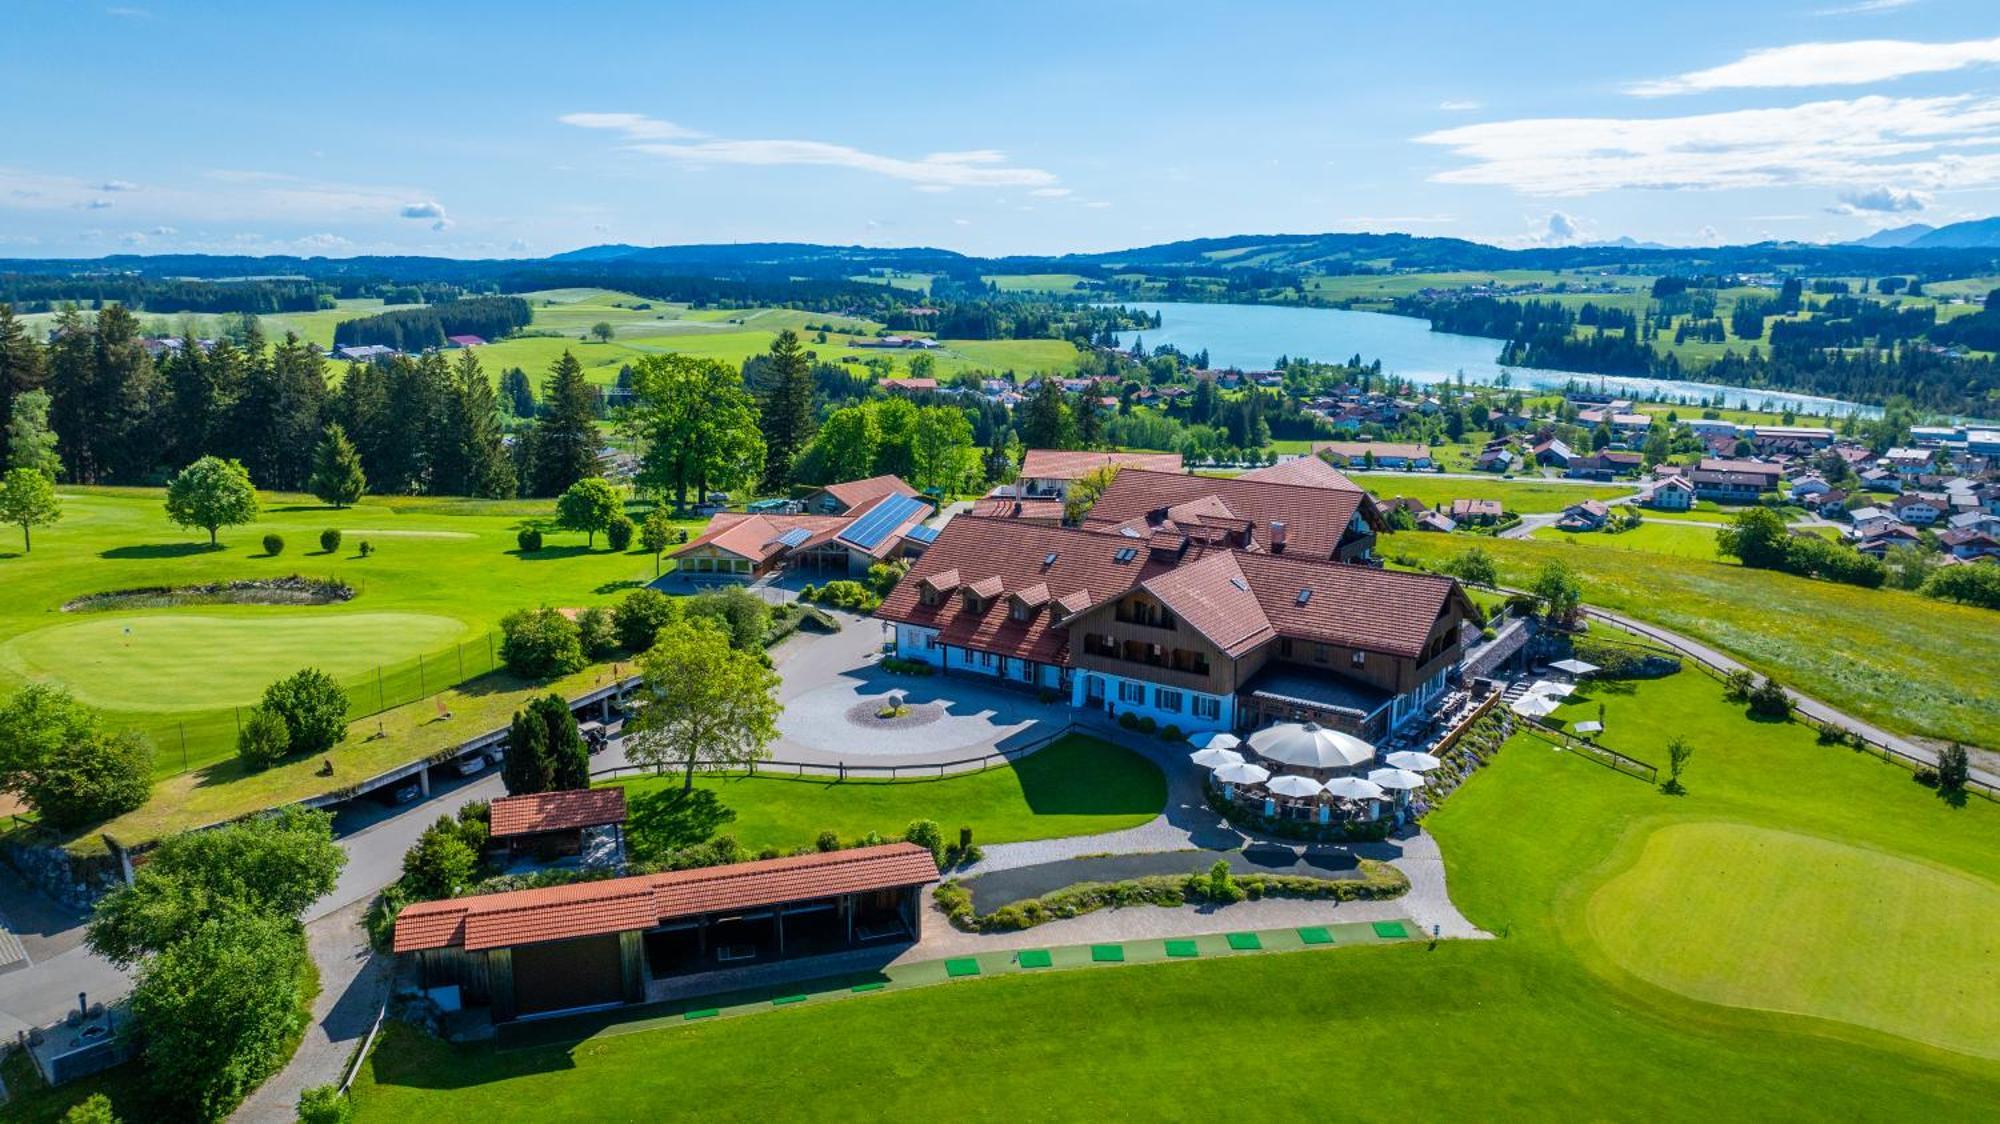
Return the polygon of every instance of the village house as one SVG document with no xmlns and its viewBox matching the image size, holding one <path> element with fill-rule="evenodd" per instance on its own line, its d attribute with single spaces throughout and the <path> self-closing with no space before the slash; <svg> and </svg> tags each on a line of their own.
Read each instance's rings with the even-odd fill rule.
<svg viewBox="0 0 2000 1124">
<path fill-rule="evenodd" d="M 1498 522 L 1503 516 L 1503 507 L 1501 501 L 1494 499 L 1461 499 L 1452 500 L 1449 512 L 1450 517 L 1456 524 L 1485 526 Z"/>
<path fill-rule="evenodd" d="M 1917 492 L 1901 494 L 1888 504 L 1888 508 L 1901 521 L 1918 526 L 1929 526 L 1950 513 L 1950 504 L 1945 496 L 1934 493 Z"/>
<path fill-rule="evenodd" d="M 895 474 L 886 474 L 867 478 L 822 486 L 804 497 L 803 506 L 806 512 L 824 515 L 841 515 L 874 502 L 887 495 L 917 496 L 916 490 Z"/>
<path fill-rule="evenodd" d="M 1143 469 L 1156 472 L 1180 473 L 1184 469 L 1179 454 L 1030 449 L 1025 452 L 1012 494 L 1025 498 L 1066 498 L 1071 484 L 1088 473 L 1109 465 L 1116 465 L 1123 469 Z"/>
<path fill-rule="evenodd" d="M 1641 453 L 1611 449 L 1604 449 L 1587 456 L 1573 459 L 1565 475 L 1572 478 L 1609 480 L 1618 477 L 1638 474 L 1644 465 Z"/>
<path fill-rule="evenodd" d="M 1564 509 L 1563 514 L 1557 525 L 1562 530 L 1576 532 L 1600 531 L 1610 519 L 1611 511 L 1603 502 L 1593 499 L 1570 505 Z"/>
<path fill-rule="evenodd" d="M 1675 475 L 1661 480 L 1654 486 L 1650 495 L 1650 505 L 1662 511 L 1687 511 L 1693 508 L 1696 500 L 1694 486 L 1685 476 Z"/>
<path fill-rule="evenodd" d="M 1426 470 L 1432 468 L 1434 464 L 1429 447 L 1421 444 L 1378 442 L 1324 442 L 1314 444 L 1311 449 L 1312 454 L 1325 458 L 1334 465 L 1346 467 L 1364 467 L 1371 463 L 1376 468 L 1397 470 L 1410 469 Z"/>
<path fill-rule="evenodd" d="M 1687 475 L 1699 498 L 1725 503 L 1741 504 L 1756 503 L 1760 494 L 1776 490 L 1782 471 L 1778 465 L 1758 461 L 1704 458 Z"/>
</svg>

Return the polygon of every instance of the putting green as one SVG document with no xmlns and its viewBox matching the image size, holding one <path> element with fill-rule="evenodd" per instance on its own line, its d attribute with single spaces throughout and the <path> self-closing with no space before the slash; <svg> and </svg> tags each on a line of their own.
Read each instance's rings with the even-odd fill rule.
<svg viewBox="0 0 2000 1124">
<path fill-rule="evenodd" d="M 114 710 L 194 711 L 254 701 L 269 683 L 304 666 L 315 666 L 345 680 L 382 664 L 411 659 L 450 644 L 468 631 L 464 623 L 451 617 L 414 613 L 344 613 L 268 610 L 245 616 L 185 613 L 95 618 L 36 630 L 0 645 L 0 669 L 20 678 L 61 682 L 86 703 Z"/>
<path fill-rule="evenodd" d="M 2000 1059 L 2000 958 L 1994 957 L 1994 933 L 2000 932 L 2000 887 L 1977 878 L 1822 838 L 1730 823 L 1683 823 L 1661 828 L 1648 839 L 1636 864 L 1595 891 L 1585 909 L 1590 935 L 1613 961 L 1646 981 L 1705 1001 L 1833 1019 L 1983 1057 Z"/>
</svg>

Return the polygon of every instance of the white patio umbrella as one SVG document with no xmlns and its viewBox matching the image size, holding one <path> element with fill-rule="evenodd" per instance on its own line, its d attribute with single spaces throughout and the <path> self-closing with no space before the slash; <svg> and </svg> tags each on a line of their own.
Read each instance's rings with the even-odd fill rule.
<svg viewBox="0 0 2000 1124">
<path fill-rule="evenodd" d="M 1545 717 L 1561 707 L 1559 702 L 1547 696 L 1538 694 L 1530 694 L 1521 697 L 1511 704 L 1510 708 L 1514 713 L 1533 718 Z"/>
<path fill-rule="evenodd" d="M 1442 764 L 1441 759 L 1428 753 L 1417 751 L 1400 751 L 1387 755 L 1385 762 L 1395 768 L 1419 772 L 1425 772 L 1439 768 Z"/>
<path fill-rule="evenodd" d="M 1576 676 L 1584 676 L 1600 670 L 1598 666 L 1579 659 L 1571 658 L 1552 663 L 1549 667 Z"/>
<path fill-rule="evenodd" d="M 1423 787 L 1427 780 L 1419 774 L 1405 769 L 1393 768 L 1379 768 L 1370 772 L 1367 779 L 1385 789 L 1395 789 L 1412 790 Z"/>
<path fill-rule="evenodd" d="M 1323 787 L 1329 795 L 1352 799 L 1381 799 L 1385 793 L 1383 787 L 1365 778 L 1349 776 L 1335 778 L 1326 782 Z"/>
<path fill-rule="evenodd" d="M 1562 698 L 1574 693 L 1575 688 L 1572 684 L 1548 680 L 1538 680 L 1529 689 L 1528 693 L 1532 695 L 1543 695 L 1555 698 Z"/>
<path fill-rule="evenodd" d="M 1211 769 L 1217 769 L 1227 766 L 1242 764 L 1245 759 L 1240 753 L 1228 748 L 1205 748 L 1190 754 L 1190 760 L 1196 765 Z"/>
<path fill-rule="evenodd" d="M 1314 796 L 1320 793 L 1323 788 L 1321 783 L 1310 778 L 1294 775 L 1281 775 L 1270 780 L 1266 786 L 1270 792 L 1285 796 L 1302 798 Z"/>
<path fill-rule="evenodd" d="M 1573 727 L 1573 732 L 1579 735 L 1589 735 L 1601 733 L 1603 729 L 1602 723 L 1593 720 L 1579 723 Z"/>
<path fill-rule="evenodd" d="M 1228 784 L 1258 784 L 1267 780 L 1271 775 L 1268 770 L 1254 764 L 1238 763 L 1217 768 L 1213 774 L 1216 780 Z"/>
<path fill-rule="evenodd" d="M 1255 732 L 1249 739 L 1249 749 L 1264 759 L 1306 768 L 1325 769 L 1350 767 L 1372 760 L 1375 755 L 1375 747 L 1357 737 L 1313 723 L 1280 723 Z"/>
<path fill-rule="evenodd" d="M 1232 733 L 1225 731 L 1211 731 L 1193 736 L 1189 741 L 1199 750 L 1234 750 L 1242 744 L 1241 739 Z"/>
</svg>

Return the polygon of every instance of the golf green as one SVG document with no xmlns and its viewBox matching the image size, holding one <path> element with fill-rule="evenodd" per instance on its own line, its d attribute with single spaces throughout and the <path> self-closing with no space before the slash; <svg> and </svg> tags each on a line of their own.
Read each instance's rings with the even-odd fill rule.
<svg viewBox="0 0 2000 1124">
<path fill-rule="evenodd" d="M 120 710 L 193 711 L 253 702 L 270 682 L 310 664 L 342 679 L 362 674 L 379 663 L 403 660 L 452 642 L 468 632 L 466 623 L 452 617 L 410 612 L 342 612 L 319 609 L 272 609 L 226 615 L 190 612 L 95 617 L 28 632 L 0 646 L 0 668 L 21 679 L 60 681 L 85 703 Z"/>
<path fill-rule="evenodd" d="M 1988 1058 L 2000 1058 L 2000 962 L 1992 958 L 1992 934 L 2000 923 L 2000 887 L 1971 875 L 1805 834 L 1719 821 L 1668 825 L 1649 836 L 1635 863 L 1592 894 L 1585 911 L 1591 936 L 1618 966 L 1655 985 L 1709 1002 L 1815 1016 L 1845 1022 Z"/>
</svg>

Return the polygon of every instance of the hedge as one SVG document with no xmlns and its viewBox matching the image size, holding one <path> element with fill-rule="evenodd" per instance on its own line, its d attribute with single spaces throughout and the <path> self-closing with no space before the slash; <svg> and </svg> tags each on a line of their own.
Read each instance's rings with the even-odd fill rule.
<svg viewBox="0 0 2000 1124">
<path fill-rule="evenodd" d="M 1116 882 L 1081 882 L 1041 896 L 1007 904 L 983 916 L 975 914 L 970 890 L 956 880 L 946 882 L 934 892 L 935 900 L 956 927 L 969 932 L 999 932 L 1024 930 L 1053 920 L 1076 917 L 1101 909 L 1145 904 L 1167 907 L 1219 901 L 1212 895 L 1210 878 L 1205 872 L 1182 875 L 1158 875 Z M 1362 879 L 1335 880 L 1298 875 L 1253 874 L 1232 876 L 1231 882 L 1249 900 L 1273 897 L 1333 900 L 1383 900 L 1402 896 L 1410 887 L 1402 872 L 1380 861 L 1361 859 Z"/>
</svg>

